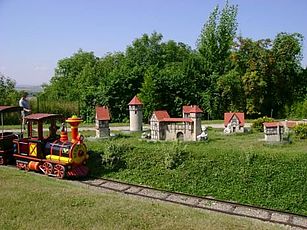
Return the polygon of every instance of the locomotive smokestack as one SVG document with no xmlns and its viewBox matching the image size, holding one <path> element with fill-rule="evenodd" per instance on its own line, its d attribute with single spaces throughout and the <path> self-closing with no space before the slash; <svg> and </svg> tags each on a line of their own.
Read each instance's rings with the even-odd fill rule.
<svg viewBox="0 0 307 230">
<path fill-rule="evenodd" d="M 62 142 L 66 142 L 68 139 L 67 131 L 67 127 L 66 127 L 65 123 L 62 123 L 62 127 L 60 135 L 60 141 Z"/>
<path fill-rule="evenodd" d="M 66 122 L 70 124 L 71 126 L 71 135 L 72 139 L 71 141 L 72 143 L 76 143 L 78 140 L 78 128 L 79 124 L 83 121 L 80 117 L 79 119 L 76 115 L 71 116 L 73 117 L 67 119 Z"/>
</svg>

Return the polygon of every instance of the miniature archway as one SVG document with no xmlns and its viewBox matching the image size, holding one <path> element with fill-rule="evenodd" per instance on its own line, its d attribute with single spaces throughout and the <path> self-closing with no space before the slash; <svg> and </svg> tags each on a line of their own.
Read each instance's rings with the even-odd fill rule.
<svg viewBox="0 0 307 230">
<path fill-rule="evenodd" d="M 177 140 L 179 140 L 183 141 L 184 140 L 184 136 L 182 132 L 178 132 L 176 136 L 177 138 Z"/>
</svg>

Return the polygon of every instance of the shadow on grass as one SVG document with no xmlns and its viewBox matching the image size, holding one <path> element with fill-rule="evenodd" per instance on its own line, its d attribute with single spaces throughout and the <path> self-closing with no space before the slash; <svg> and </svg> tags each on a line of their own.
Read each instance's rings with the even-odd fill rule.
<svg viewBox="0 0 307 230">
<path fill-rule="evenodd" d="M 89 159 L 87 165 L 90 171 L 89 177 L 98 177 L 102 175 L 102 165 L 101 167 L 102 158 L 101 156 L 102 152 L 94 151 L 89 151 L 90 158 Z"/>
<path fill-rule="evenodd" d="M 118 172 L 119 170 L 127 168 L 126 167 L 126 163 L 120 159 L 113 159 L 113 162 L 110 164 L 103 164 L 103 157 L 102 157 L 104 153 L 103 152 L 93 151 L 89 151 L 90 157 L 87 165 L 90 171 L 88 178 L 99 177 L 99 178 L 106 175 L 114 172 Z"/>
</svg>

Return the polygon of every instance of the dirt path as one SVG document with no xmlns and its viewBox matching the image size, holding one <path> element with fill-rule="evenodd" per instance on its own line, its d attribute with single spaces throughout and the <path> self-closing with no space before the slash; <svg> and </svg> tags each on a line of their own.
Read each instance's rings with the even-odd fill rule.
<svg viewBox="0 0 307 230">
<path fill-rule="evenodd" d="M 130 127 L 128 126 L 110 126 L 110 130 L 113 131 L 129 131 Z M 220 129 L 224 128 L 224 125 L 222 124 L 202 124 L 202 128 L 204 129 L 206 127 L 210 127 L 218 129 Z M 94 125 L 91 127 L 80 127 L 79 130 L 81 131 L 92 130 L 96 130 L 95 126 Z M 20 129 L 10 129 L 8 130 L 4 130 L 4 132 L 20 132 Z M 143 129 L 145 130 L 143 131 L 149 130 L 150 126 L 148 125 L 144 125 Z M 251 123 L 245 123 L 245 127 L 248 128 L 250 128 L 251 127 Z M 47 132 L 47 129 L 43 129 L 46 130 Z M 1 133 L 1 129 L 0 131 Z M 69 131 L 69 128 L 68 129 Z"/>
</svg>

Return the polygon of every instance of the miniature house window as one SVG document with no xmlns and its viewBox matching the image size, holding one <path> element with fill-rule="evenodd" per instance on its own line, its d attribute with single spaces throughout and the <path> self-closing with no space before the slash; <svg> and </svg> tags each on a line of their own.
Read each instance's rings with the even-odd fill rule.
<svg viewBox="0 0 307 230">
<path fill-rule="evenodd" d="M 232 121 L 231 119 L 231 124 L 234 125 L 238 125 L 239 123 L 237 118 L 235 117 L 233 117 Z"/>
<path fill-rule="evenodd" d="M 277 127 L 267 127 L 266 130 L 266 134 L 269 135 L 277 135 Z"/>
<path fill-rule="evenodd" d="M 99 128 L 106 128 L 107 127 L 106 122 L 102 121 L 98 122 L 100 123 L 99 126 Z"/>
</svg>

